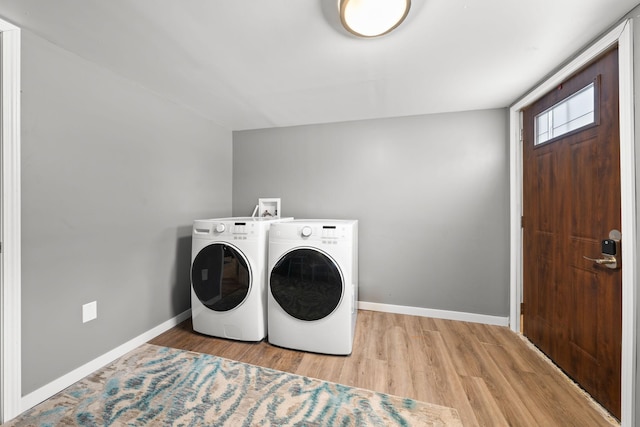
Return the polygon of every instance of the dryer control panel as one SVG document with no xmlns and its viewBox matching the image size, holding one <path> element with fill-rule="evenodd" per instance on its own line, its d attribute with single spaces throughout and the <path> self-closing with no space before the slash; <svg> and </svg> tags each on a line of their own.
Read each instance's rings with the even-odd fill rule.
<svg viewBox="0 0 640 427">
<path fill-rule="evenodd" d="M 295 221 L 287 224 L 274 224 L 271 229 L 270 233 L 273 239 L 291 240 L 321 243 L 329 245 L 347 241 L 351 238 L 351 229 L 349 225 L 345 224 L 314 222 L 295 223 Z"/>
<path fill-rule="evenodd" d="M 344 237 L 344 228 L 343 226 L 341 230 L 336 226 L 323 226 L 321 231 L 321 235 L 323 239 L 326 238 L 332 239 L 334 238 L 338 238 L 341 233 Z M 339 232 L 342 231 L 342 233 Z"/>
<path fill-rule="evenodd" d="M 345 227 L 341 227 L 333 225 L 324 225 L 320 231 L 320 234 L 322 239 L 322 243 L 329 244 L 337 244 L 339 240 L 342 240 L 346 238 L 346 234 Z"/>
<path fill-rule="evenodd" d="M 316 226 L 304 226 L 299 229 L 299 237 L 304 240 L 323 241 L 323 243 L 337 242 L 346 238 L 346 229 L 344 226 L 328 225 L 320 225 Z"/>
</svg>

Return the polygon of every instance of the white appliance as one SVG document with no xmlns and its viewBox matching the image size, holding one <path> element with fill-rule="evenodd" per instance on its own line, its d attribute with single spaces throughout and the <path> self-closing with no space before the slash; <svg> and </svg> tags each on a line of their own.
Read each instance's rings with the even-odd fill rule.
<svg viewBox="0 0 640 427">
<path fill-rule="evenodd" d="M 269 343 L 282 347 L 325 354 L 348 355 L 352 352 L 357 314 L 358 286 L 358 220 L 294 220 L 272 224 L 269 240 L 268 338 Z"/>
<path fill-rule="evenodd" d="M 234 217 L 227 218 L 196 220 L 193 225 L 192 240 L 191 291 L 192 320 L 194 331 L 213 336 L 245 341 L 259 341 L 265 338 L 267 332 L 266 317 L 267 251 L 269 229 L 272 224 L 290 218 L 278 219 L 258 217 Z"/>
</svg>

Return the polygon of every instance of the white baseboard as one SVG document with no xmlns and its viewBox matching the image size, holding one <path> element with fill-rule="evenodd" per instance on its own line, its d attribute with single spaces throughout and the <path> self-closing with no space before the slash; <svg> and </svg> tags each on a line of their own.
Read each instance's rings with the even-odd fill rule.
<svg viewBox="0 0 640 427">
<path fill-rule="evenodd" d="M 478 323 L 501 326 L 509 326 L 509 317 L 505 317 L 461 312 L 415 307 L 384 304 L 358 301 L 358 309 L 410 315 L 468 322 Z"/>
<path fill-rule="evenodd" d="M 104 366 L 177 325 L 191 316 L 191 308 L 184 312 L 146 332 L 134 338 L 122 345 L 108 352 L 55 380 L 21 398 L 20 407 L 20 414 L 49 398 Z"/>
</svg>

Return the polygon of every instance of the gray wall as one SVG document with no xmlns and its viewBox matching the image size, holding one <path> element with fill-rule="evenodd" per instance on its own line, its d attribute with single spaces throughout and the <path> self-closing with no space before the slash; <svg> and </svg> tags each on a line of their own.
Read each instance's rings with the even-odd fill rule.
<svg viewBox="0 0 640 427">
<path fill-rule="evenodd" d="M 299 218 L 351 218 L 359 220 L 360 246 L 359 257 L 360 301 L 501 316 L 509 316 L 509 197 L 507 109 L 492 110 L 235 132 L 233 136 L 233 215 L 249 215 L 260 197 L 281 197 L 283 215 Z"/>
<path fill-rule="evenodd" d="M 22 341 L 22 393 L 27 394 L 188 309 L 190 305 L 189 280 L 191 223 L 194 218 L 231 215 L 231 191 L 232 137 L 231 133 L 183 108 L 51 44 L 23 29 L 22 64 Z M 98 304 L 98 319 L 84 324 L 81 320 L 81 305 L 95 300 Z"/>
</svg>

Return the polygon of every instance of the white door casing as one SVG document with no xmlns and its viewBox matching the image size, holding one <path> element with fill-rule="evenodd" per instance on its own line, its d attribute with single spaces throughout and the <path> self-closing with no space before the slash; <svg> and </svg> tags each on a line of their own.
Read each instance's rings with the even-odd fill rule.
<svg viewBox="0 0 640 427">
<path fill-rule="evenodd" d="M 2 96 L 0 117 L 1 173 L 0 189 L 2 198 L 1 208 L 0 235 L 2 244 L 0 286 L 1 315 L 0 342 L 1 359 L 0 368 L 0 422 L 4 422 L 21 413 L 21 328 L 20 324 L 21 314 L 21 248 L 20 143 L 20 28 L 0 19 L 0 47 L 1 51 L 0 92 Z"/>
</svg>

